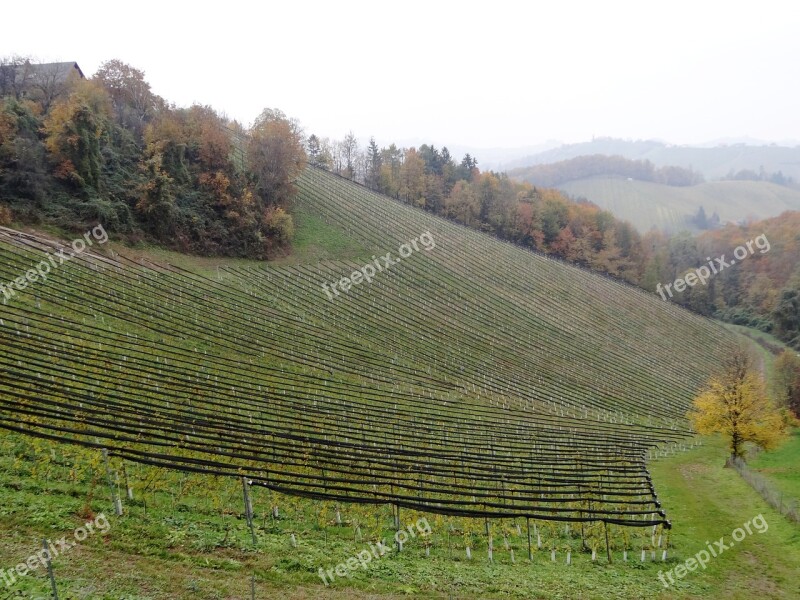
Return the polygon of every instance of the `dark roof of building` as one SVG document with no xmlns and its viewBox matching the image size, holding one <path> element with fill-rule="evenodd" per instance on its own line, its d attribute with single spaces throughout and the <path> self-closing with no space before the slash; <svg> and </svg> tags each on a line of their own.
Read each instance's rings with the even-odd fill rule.
<svg viewBox="0 0 800 600">
<path fill-rule="evenodd" d="M 57 62 L 53 63 L 38 63 L 40 64 L 29 63 L 25 65 L 20 65 L 20 67 L 25 67 L 29 75 L 47 75 L 56 74 L 63 82 L 75 70 L 82 79 L 86 78 L 79 66 L 77 62 Z"/>
<path fill-rule="evenodd" d="M 50 85 L 65 83 L 71 74 L 76 73 L 82 79 L 86 78 L 79 66 L 76 62 L 34 63 L 24 62 L 26 63 L 7 65 L 0 68 L 4 70 L 9 69 L 14 73 L 14 80 L 17 85 L 26 85 L 37 82 L 41 83 L 46 82 Z"/>
</svg>

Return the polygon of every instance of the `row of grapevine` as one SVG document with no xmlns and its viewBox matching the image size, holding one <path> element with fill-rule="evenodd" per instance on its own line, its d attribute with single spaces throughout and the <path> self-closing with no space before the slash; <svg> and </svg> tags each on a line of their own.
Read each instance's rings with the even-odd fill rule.
<svg viewBox="0 0 800 600">
<path fill-rule="evenodd" d="M 732 340 L 711 323 L 623 285 L 516 248 L 384 198 L 325 173 L 309 169 L 301 180 L 300 210 L 312 212 L 365 247 L 364 261 L 330 261 L 317 265 L 227 267 L 211 276 L 119 255 L 82 254 L 0 307 L 0 332 L 5 350 L 0 358 L 0 427 L 39 438 L 108 450 L 110 457 L 205 476 L 247 477 L 256 486 L 298 497 L 360 505 L 386 505 L 440 515 L 651 527 L 668 524 L 645 465 L 650 448 L 680 441 L 688 434 L 682 417 L 695 386 L 707 376 Z M 328 300 L 320 284 L 335 280 L 427 231 L 437 243 L 335 299 Z M 13 280 L 59 244 L 9 230 L 0 230 L 0 280 Z"/>
</svg>

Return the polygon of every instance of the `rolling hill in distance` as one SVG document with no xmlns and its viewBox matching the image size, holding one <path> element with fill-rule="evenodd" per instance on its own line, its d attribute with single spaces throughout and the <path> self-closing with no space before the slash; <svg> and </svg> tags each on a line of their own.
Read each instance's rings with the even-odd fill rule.
<svg viewBox="0 0 800 600">
<path fill-rule="evenodd" d="M 800 188 L 796 183 L 800 174 L 800 147 L 737 144 L 708 147 L 674 146 L 655 141 L 634 141 L 600 138 L 586 143 L 566 145 L 538 153 L 514 162 L 517 166 L 508 172 L 512 178 L 546 187 L 551 186 L 563 191 L 573 198 L 587 200 L 631 223 L 642 233 L 652 228 L 672 232 L 686 230 L 696 232 L 700 228 L 690 220 L 702 207 L 708 218 L 717 213 L 721 223 L 771 218 L 787 211 L 800 209 Z M 681 170 L 690 180 L 677 183 L 615 171 L 614 167 L 633 168 L 644 163 L 651 164 L 649 175 L 654 171 Z M 748 172 L 754 180 L 733 178 L 739 172 Z M 609 171 L 602 171 L 602 160 L 608 161 Z M 692 180 L 693 174 L 698 175 L 701 182 Z M 556 171 L 555 179 L 548 169 Z M 563 173 L 565 166 L 572 174 Z"/>
<path fill-rule="evenodd" d="M 732 144 L 709 147 L 667 144 L 659 141 L 634 141 L 609 138 L 597 138 L 589 142 L 564 145 L 506 163 L 505 168 L 515 175 L 520 174 L 517 170 L 532 165 L 552 163 L 580 156 L 599 154 L 611 156 L 616 155 L 635 160 L 648 160 L 657 166 L 677 166 L 693 169 L 704 174 L 707 179 L 718 179 L 726 176 L 732 171 L 747 169 L 758 171 L 762 167 L 769 172 L 781 172 L 786 176 L 800 181 L 800 146 Z"/>
<path fill-rule="evenodd" d="M 715 213 L 719 215 L 721 222 L 738 222 L 751 219 L 759 220 L 779 215 L 788 210 L 800 210 L 800 190 L 761 181 L 712 181 L 692 186 L 679 187 L 612 176 L 604 177 L 594 177 L 567 182 L 556 187 L 572 197 L 587 199 L 620 218 L 631 222 L 639 231 L 644 232 L 652 228 L 674 232 L 682 230 L 697 230 L 687 222 L 687 216 L 694 216 L 702 206 L 708 217 Z"/>
</svg>

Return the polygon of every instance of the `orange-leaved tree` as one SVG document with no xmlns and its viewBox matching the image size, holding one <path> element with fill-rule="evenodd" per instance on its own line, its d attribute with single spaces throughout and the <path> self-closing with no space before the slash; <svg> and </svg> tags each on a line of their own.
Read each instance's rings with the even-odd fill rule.
<svg viewBox="0 0 800 600">
<path fill-rule="evenodd" d="M 723 364 L 722 373 L 712 377 L 694 401 L 693 409 L 687 415 L 695 430 L 702 434 L 722 433 L 728 440 L 731 453 L 730 460 L 744 458 L 745 442 L 751 442 L 764 449 L 776 448 L 786 434 L 787 418 L 786 412 L 773 404 L 767 395 L 763 379 L 753 366 L 752 358 L 743 350 L 737 349 Z"/>
<path fill-rule="evenodd" d="M 285 114 L 276 109 L 265 109 L 259 116 L 250 130 L 250 136 L 247 151 L 248 166 L 256 192 L 266 206 L 285 206 L 294 196 L 296 192 L 294 181 L 305 168 L 306 160 L 302 132 L 296 120 L 287 118 Z"/>
</svg>

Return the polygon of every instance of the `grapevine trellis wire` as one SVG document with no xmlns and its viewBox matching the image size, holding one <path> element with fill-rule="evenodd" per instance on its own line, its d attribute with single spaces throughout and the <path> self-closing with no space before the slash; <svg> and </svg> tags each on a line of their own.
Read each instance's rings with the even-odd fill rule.
<svg viewBox="0 0 800 600">
<path fill-rule="evenodd" d="M 645 465 L 648 449 L 686 438 L 683 416 L 695 387 L 706 378 L 731 342 L 731 335 L 712 323 L 634 289 L 530 253 L 397 203 L 323 172 L 310 169 L 301 177 L 299 208 L 347 233 L 365 249 L 365 261 L 330 261 L 311 266 L 224 268 L 209 276 L 120 256 L 80 255 L 0 307 L 0 427 L 56 441 L 106 449 L 112 457 L 189 472 L 240 477 L 279 492 L 316 499 L 367 504 L 386 504 L 445 515 L 652 526 L 668 524 Z M 374 253 L 391 251 L 427 230 L 435 237 L 436 247 L 412 257 L 332 302 L 320 287 L 359 268 Z M 0 229 L 0 282 L 18 277 L 55 247 L 52 241 Z"/>
</svg>

